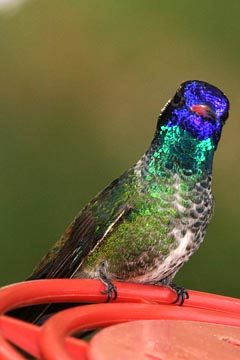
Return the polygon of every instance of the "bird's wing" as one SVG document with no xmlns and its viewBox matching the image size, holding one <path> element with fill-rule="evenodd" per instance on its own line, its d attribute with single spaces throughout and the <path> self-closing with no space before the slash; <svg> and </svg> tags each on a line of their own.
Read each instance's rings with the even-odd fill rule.
<svg viewBox="0 0 240 360">
<path fill-rule="evenodd" d="M 54 278 L 67 278 L 73 276 L 84 260 L 91 252 L 107 235 L 110 230 L 114 230 L 114 227 L 127 216 L 131 210 L 129 195 L 129 185 L 131 178 L 128 173 L 127 177 L 123 176 L 114 181 L 91 201 L 80 213 L 70 225 L 60 239 L 49 252 L 41 261 L 39 265 L 35 268 L 28 280 Z"/>
</svg>

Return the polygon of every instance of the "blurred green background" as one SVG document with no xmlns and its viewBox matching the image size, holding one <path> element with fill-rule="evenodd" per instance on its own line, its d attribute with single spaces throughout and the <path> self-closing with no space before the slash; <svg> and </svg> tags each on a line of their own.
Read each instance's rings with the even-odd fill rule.
<svg viewBox="0 0 240 360">
<path fill-rule="evenodd" d="M 162 107 L 182 81 L 193 79 L 205 80 L 218 86 L 228 95 L 231 103 L 230 117 L 225 128 L 215 159 L 214 174 L 215 213 L 206 238 L 200 249 L 178 274 L 175 282 L 188 288 L 239 297 L 240 244 L 238 231 L 240 202 L 239 135 L 240 127 L 238 118 L 240 91 L 239 1 L 212 1 L 202 0 L 200 4 L 191 0 L 173 1 L 125 1 L 33 0 L 26 3 L 15 12 L 0 12 L 0 110 L 1 114 L 0 153 L 1 174 L 0 179 L 0 218 L 1 238 L 0 285 L 23 280 L 31 271 L 41 257 L 58 238 L 82 206 L 106 185 L 134 163 L 147 148 L 155 131 L 156 119 Z"/>
</svg>

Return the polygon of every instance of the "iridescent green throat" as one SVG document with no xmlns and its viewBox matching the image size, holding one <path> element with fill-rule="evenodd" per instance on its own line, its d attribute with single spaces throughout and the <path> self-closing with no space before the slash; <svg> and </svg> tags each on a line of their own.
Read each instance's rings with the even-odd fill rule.
<svg viewBox="0 0 240 360">
<path fill-rule="evenodd" d="M 192 137 L 189 132 L 176 125 L 172 126 L 164 125 L 156 132 L 155 137 L 149 150 L 146 154 L 148 159 L 145 171 L 147 170 L 147 180 L 151 180 L 152 175 L 154 177 L 157 175 L 165 177 L 169 172 L 178 173 L 185 175 L 202 175 L 211 172 L 214 152 L 216 148 L 212 138 L 205 139 L 203 140 Z"/>
</svg>

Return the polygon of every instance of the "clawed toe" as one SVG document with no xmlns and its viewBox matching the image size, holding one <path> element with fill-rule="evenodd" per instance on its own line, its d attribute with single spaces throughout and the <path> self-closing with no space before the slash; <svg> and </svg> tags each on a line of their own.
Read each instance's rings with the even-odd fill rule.
<svg viewBox="0 0 240 360">
<path fill-rule="evenodd" d="M 105 295 L 106 293 L 107 297 L 106 302 L 109 302 L 111 300 L 116 300 L 117 298 L 117 289 L 115 285 L 114 285 L 109 281 L 108 283 L 104 282 L 105 287 L 106 285 L 106 290 L 102 292 L 101 293 Z"/>
<path fill-rule="evenodd" d="M 169 284 L 170 288 L 174 290 L 176 293 L 177 297 L 173 304 L 178 303 L 180 307 L 181 306 L 182 306 L 186 299 L 189 299 L 189 295 L 187 291 L 184 287 L 180 287 L 174 284 Z"/>
</svg>

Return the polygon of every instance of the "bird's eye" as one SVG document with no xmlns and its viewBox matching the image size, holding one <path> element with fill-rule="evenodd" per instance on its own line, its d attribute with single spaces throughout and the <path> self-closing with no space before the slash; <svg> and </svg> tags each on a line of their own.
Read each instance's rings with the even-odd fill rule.
<svg viewBox="0 0 240 360">
<path fill-rule="evenodd" d="M 184 102 L 184 98 L 178 91 L 173 98 L 171 104 L 175 107 L 177 107 L 183 104 Z"/>
</svg>

